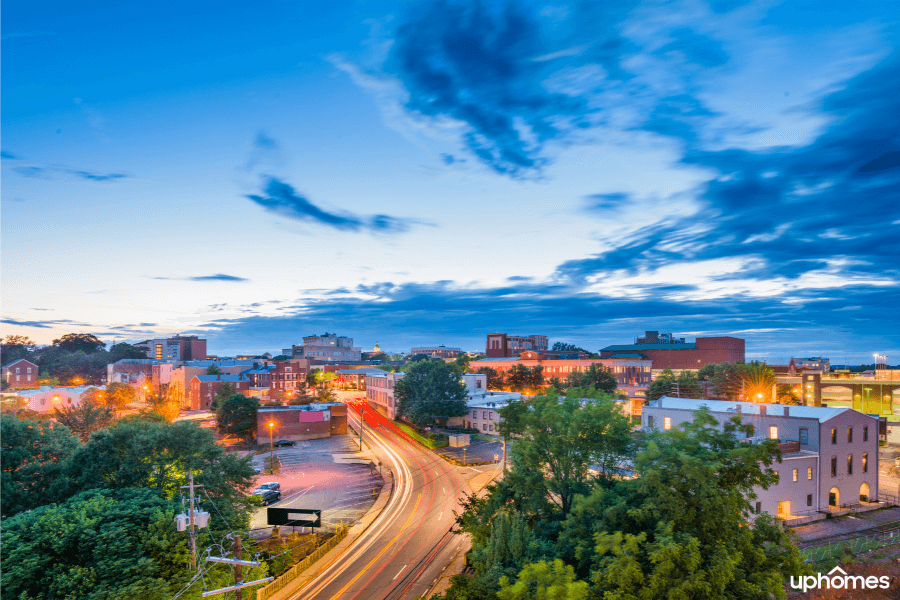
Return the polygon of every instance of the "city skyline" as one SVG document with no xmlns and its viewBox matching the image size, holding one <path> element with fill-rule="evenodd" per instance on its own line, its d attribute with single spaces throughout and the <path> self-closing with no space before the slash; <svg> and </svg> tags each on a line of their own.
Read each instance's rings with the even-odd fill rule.
<svg viewBox="0 0 900 600">
<path fill-rule="evenodd" d="M 869 363 L 876 352 L 897 360 L 900 148 L 898 25 L 883 2 L 851 7 L 833 2 L 625 3 L 612 8 L 584 4 L 348 3 L 310 9 L 288 3 L 260 7 L 183 5 L 177 13 L 111 3 L 51 3 L 4 6 L 2 108 L 2 334 L 25 334 L 42 344 L 69 332 L 91 332 L 105 341 L 136 341 L 179 333 L 207 338 L 213 355 L 274 351 L 326 330 L 354 338 L 357 346 L 402 350 L 426 343 L 479 349 L 487 333 L 541 334 L 595 351 L 656 329 L 685 337 L 731 335 L 746 339 L 748 360 L 824 355 L 835 365 Z"/>
</svg>

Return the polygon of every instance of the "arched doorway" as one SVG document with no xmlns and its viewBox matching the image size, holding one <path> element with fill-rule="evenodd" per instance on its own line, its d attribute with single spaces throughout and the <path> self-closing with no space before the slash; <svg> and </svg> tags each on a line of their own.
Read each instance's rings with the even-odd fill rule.
<svg viewBox="0 0 900 600">
<path fill-rule="evenodd" d="M 830 489 L 829 496 L 829 507 L 839 507 L 840 497 L 838 488 L 835 487 Z"/>
<path fill-rule="evenodd" d="M 860 502 L 869 502 L 869 487 L 867 483 L 863 483 L 860 488 Z"/>
</svg>

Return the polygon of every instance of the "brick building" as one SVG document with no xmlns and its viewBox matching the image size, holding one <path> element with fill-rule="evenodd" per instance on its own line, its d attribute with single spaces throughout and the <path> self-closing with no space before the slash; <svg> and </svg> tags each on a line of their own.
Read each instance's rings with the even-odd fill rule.
<svg viewBox="0 0 900 600">
<path fill-rule="evenodd" d="M 719 337 L 698 337 L 694 343 L 671 342 L 656 344 L 643 343 L 637 344 L 608 346 L 600 350 L 600 359 L 606 359 L 622 353 L 637 354 L 651 361 L 654 370 L 668 369 L 698 369 L 710 363 L 741 362 L 745 361 L 745 340 L 728 336 Z"/>
<path fill-rule="evenodd" d="M 354 347 L 352 338 L 326 333 L 321 336 L 304 336 L 302 346 L 293 345 L 290 349 L 284 349 L 282 354 L 295 358 L 303 358 L 315 362 L 352 362 L 361 360 L 361 347 Z"/>
<path fill-rule="evenodd" d="M 411 348 L 410 355 L 414 356 L 422 353 L 430 358 L 455 359 L 461 354 L 461 348 L 449 348 L 442 345 L 441 346 L 421 347 Z"/>
<path fill-rule="evenodd" d="M 25 359 L 18 359 L 4 366 L 2 372 L 2 377 L 7 383 L 10 389 L 26 389 L 38 387 L 38 379 L 39 369 L 37 365 Z"/>
<path fill-rule="evenodd" d="M 220 386 L 227 383 L 232 385 L 236 388 L 236 393 L 248 394 L 251 382 L 240 375 L 230 375 L 226 374 L 208 375 L 196 375 L 191 379 L 189 392 L 190 410 L 208 410 Z"/>
<path fill-rule="evenodd" d="M 486 353 L 487 357 L 492 358 L 501 358 L 518 357 L 521 352 L 528 350 L 543 351 L 548 349 L 548 340 L 547 336 L 540 335 L 520 336 L 511 336 L 505 333 L 487 334 Z"/>
<path fill-rule="evenodd" d="M 257 410 L 257 443 L 264 444 L 279 440 L 298 441 L 323 438 L 347 433 L 347 406 L 341 403 L 314 403 L 304 406 L 265 407 Z"/>
<path fill-rule="evenodd" d="M 207 358 L 207 340 L 201 339 L 197 336 L 175 336 L 170 338 L 146 340 L 135 344 L 137 348 L 146 349 L 148 359 L 185 361 L 190 360 L 203 360 Z"/>
</svg>

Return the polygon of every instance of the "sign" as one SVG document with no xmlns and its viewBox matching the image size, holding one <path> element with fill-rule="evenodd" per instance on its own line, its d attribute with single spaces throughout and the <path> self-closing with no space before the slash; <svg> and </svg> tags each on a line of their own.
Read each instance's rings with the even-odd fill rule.
<svg viewBox="0 0 900 600">
<path fill-rule="evenodd" d="M 321 510 L 314 510 L 293 508 L 273 507 L 267 508 L 267 525 L 285 526 L 310 527 L 321 527 Z"/>
<path fill-rule="evenodd" d="M 500 459 L 499 454 L 495 454 L 494 456 L 494 460 L 497 461 L 501 460 Z"/>
</svg>

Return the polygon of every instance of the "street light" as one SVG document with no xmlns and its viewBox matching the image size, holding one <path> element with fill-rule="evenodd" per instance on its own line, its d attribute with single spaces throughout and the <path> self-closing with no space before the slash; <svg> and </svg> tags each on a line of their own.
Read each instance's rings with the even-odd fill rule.
<svg viewBox="0 0 900 600">
<path fill-rule="evenodd" d="M 270 420 L 268 424 L 270 432 L 270 474 L 274 474 L 274 462 L 273 458 L 274 454 L 273 435 L 274 422 Z"/>
</svg>

